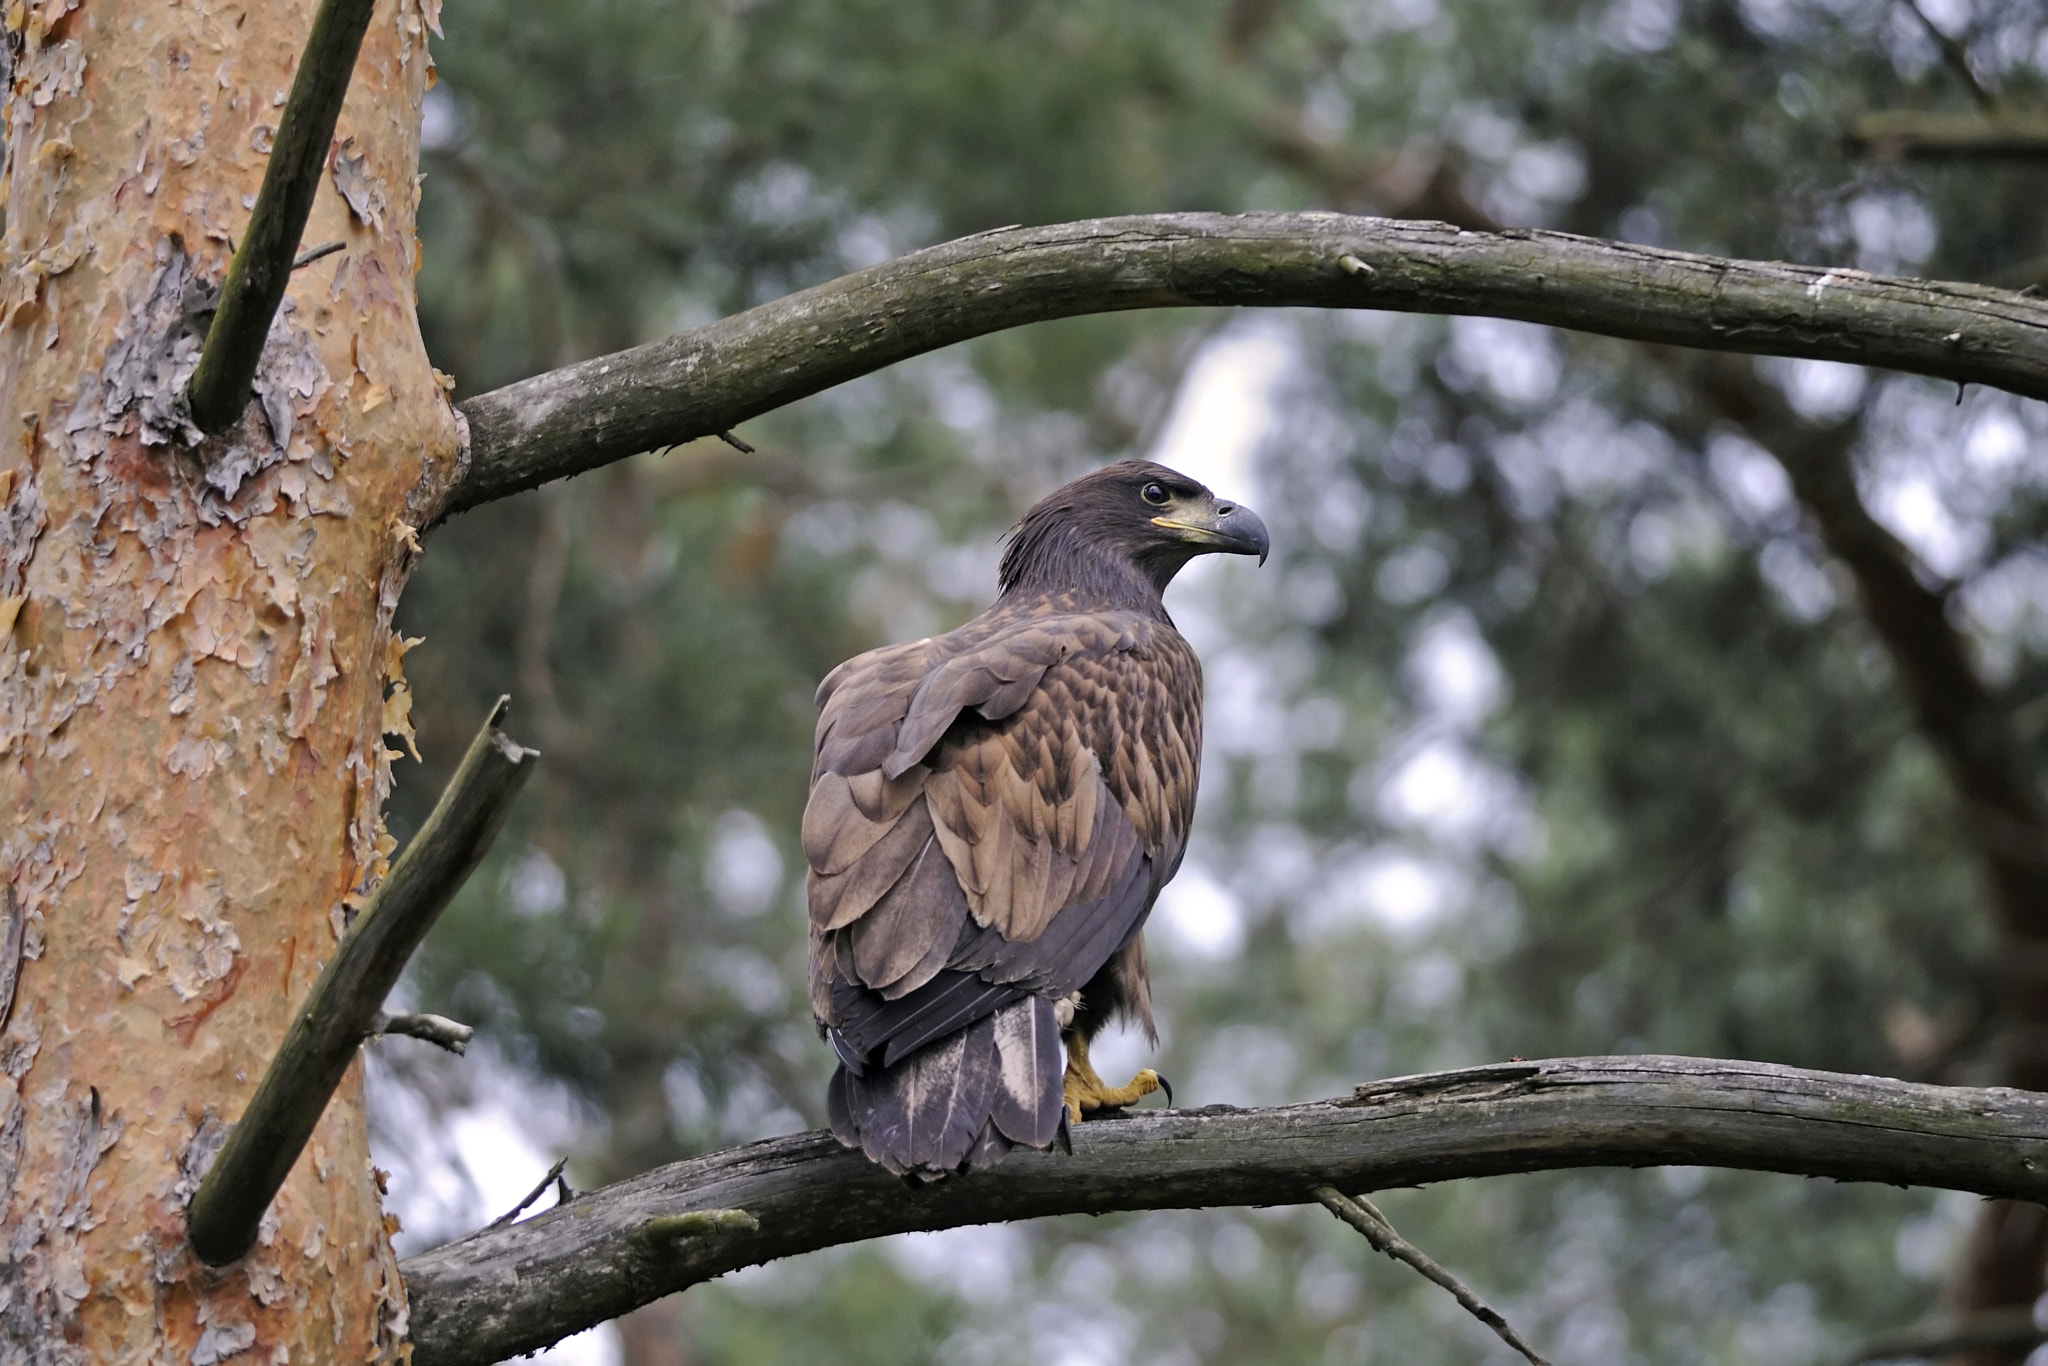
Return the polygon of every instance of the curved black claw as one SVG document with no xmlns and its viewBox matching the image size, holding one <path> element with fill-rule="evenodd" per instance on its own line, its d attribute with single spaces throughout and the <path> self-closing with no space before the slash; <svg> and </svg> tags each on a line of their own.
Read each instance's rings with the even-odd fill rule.
<svg viewBox="0 0 2048 1366">
<path fill-rule="evenodd" d="M 1155 1073 L 1155 1077 L 1158 1083 L 1160 1090 L 1164 1093 L 1168 1108 L 1172 1107 L 1174 1103 L 1174 1093 L 1171 1083 L 1163 1076 Z"/>
</svg>

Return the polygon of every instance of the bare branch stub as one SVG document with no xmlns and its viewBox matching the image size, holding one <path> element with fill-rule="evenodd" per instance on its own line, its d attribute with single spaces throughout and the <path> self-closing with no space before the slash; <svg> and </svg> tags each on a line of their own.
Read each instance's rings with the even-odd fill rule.
<svg viewBox="0 0 2048 1366">
<path fill-rule="evenodd" d="M 232 259 L 197 366 L 187 386 L 187 401 L 194 424 L 209 435 L 225 430 L 242 417 L 268 333 L 295 265 L 295 255 L 313 203 L 337 121 L 375 0 L 322 0 L 280 120 L 251 217 Z"/>
<path fill-rule="evenodd" d="M 1745 1062 L 1637 1056 L 1501 1064 L 1372 1083 L 1345 1099 L 1265 1110 L 1146 1111 L 1072 1127 L 1072 1154 L 1017 1151 L 996 1167 L 915 1191 L 823 1132 L 769 1140 L 685 1161 L 579 1196 L 572 1207 L 470 1235 L 403 1263 L 418 1366 L 478 1366 L 517 1355 L 739 1267 L 895 1233 L 1086 1212 L 1306 1203 L 1317 1185 L 1355 1192 L 1473 1177 L 1586 1166 L 1710 1165 L 1901 1185 L 1927 1185 L 2036 1201 L 2048 1199 L 2048 1096 L 2002 1089 L 1949 1088 Z M 742 1209 L 758 1228 L 727 1220 L 691 1222 L 687 1239 L 657 1237 L 667 1218 Z"/>
<path fill-rule="evenodd" d="M 314 248 L 310 248 L 300 253 L 292 260 L 292 271 L 298 271 L 326 257 L 346 249 L 346 243 L 342 241 L 330 241 Z"/>
<path fill-rule="evenodd" d="M 370 1030 L 371 1036 L 400 1035 L 431 1043 L 457 1055 L 463 1055 L 475 1032 L 474 1028 L 443 1016 L 423 1013 L 378 1015 Z"/>
<path fill-rule="evenodd" d="M 202 1262 L 219 1267 L 240 1258 L 253 1243 L 262 1216 L 293 1166 L 359 1046 L 383 1021 L 380 1007 L 418 944 L 487 851 L 517 794 L 531 775 L 537 754 L 510 740 L 500 728 L 510 703 L 500 698 L 433 811 L 361 911 L 312 988 L 249 1103 L 187 1207 L 188 1239 Z"/>
<path fill-rule="evenodd" d="M 1661 344 L 1872 365 L 2048 398 L 2048 303 L 1987 286 L 1877 276 L 1859 270 L 1719 258 L 1541 230 L 1470 232 L 1445 224 L 1314 213 L 1142 215 L 984 233 L 920 251 L 658 342 L 550 372 L 465 401 L 472 460 L 434 520 L 641 452 L 721 434 L 758 415 L 917 354 L 1027 323 L 1094 313 L 1182 306 L 1299 306 L 1494 316 Z"/>
</svg>

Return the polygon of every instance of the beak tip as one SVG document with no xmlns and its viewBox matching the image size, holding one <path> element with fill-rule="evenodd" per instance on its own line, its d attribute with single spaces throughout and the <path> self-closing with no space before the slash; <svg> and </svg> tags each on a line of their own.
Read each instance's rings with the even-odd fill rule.
<svg viewBox="0 0 2048 1366">
<path fill-rule="evenodd" d="M 1237 553 L 1256 554 L 1259 565 L 1264 566 L 1270 552 L 1270 537 L 1262 518 L 1241 504 L 1233 507 L 1221 520 L 1217 529 L 1232 537 L 1237 543 Z"/>
</svg>

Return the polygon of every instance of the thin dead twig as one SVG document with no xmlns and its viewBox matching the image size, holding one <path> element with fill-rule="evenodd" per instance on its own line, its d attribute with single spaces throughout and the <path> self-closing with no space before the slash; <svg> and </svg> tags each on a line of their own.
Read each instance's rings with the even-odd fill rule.
<svg viewBox="0 0 2048 1366">
<path fill-rule="evenodd" d="M 1407 1265 L 1451 1294 L 1463 1308 L 1495 1332 L 1504 1342 L 1534 1366 L 1550 1365 L 1503 1317 L 1453 1273 L 1400 1236 L 1379 1209 L 1363 1197 L 1350 1197 L 1330 1186 L 1318 1186 L 1312 1194 L 1338 1218 L 1360 1232 L 1377 1251 Z"/>
<path fill-rule="evenodd" d="M 555 1163 L 533 1188 L 510 1210 L 493 1220 L 485 1227 L 491 1229 L 499 1228 L 510 1224 L 558 1182 L 562 1182 L 559 1203 L 566 1203 L 570 1196 L 563 1175 L 568 1159 L 565 1155 Z"/>
</svg>

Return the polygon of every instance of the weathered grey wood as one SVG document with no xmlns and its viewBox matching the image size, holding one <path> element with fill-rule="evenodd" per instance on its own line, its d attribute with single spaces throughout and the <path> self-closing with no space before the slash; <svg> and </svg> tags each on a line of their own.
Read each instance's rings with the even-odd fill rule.
<svg viewBox="0 0 2048 1366">
<path fill-rule="evenodd" d="M 198 363 L 187 385 L 187 401 L 195 426 L 211 435 L 232 426 L 244 414 L 267 335 L 295 267 L 298 247 L 326 162 L 332 137 L 375 0 L 322 0 L 279 122 L 258 194 L 222 287 Z"/>
<path fill-rule="evenodd" d="M 517 794 L 533 771 L 537 753 L 510 740 L 500 728 L 510 700 L 500 698 L 434 809 L 357 916 L 313 986 L 252 1097 L 187 1206 L 187 1237 L 195 1253 L 210 1266 L 224 1265 L 241 1257 L 254 1242 L 261 1218 L 292 1168 L 362 1041 L 388 1022 L 380 1008 L 422 938 L 488 850 Z"/>
<path fill-rule="evenodd" d="M 1072 1154 L 1016 1151 L 996 1168 L 915 1191 L 822 1132 L 770 1140 L 682 1162 L 588 1194 L 526 1222 L 475 1234 L 404 1262 L 418 1366 L 468 1366 L 535 1349 L 649 1301 L 741 1267 L 886 1234 L 1081 1212 L 1309 1203 L 1319 1185 L 1357 1192 L 1469 1177 L 1584 1166 L 1712 1165 L 2048 1200 L 2048 1096 L 2002 1089 L 1947 1088 L 1751 1063 L 1666 1057 L 1609 1057 L 1502 1064 L 1369 1084 L 1343 1100 L 1266 1110 L 1144 1111 L 1075 1128 Z M 711 1210 L 743 1212 L 758 1228 L 729 1215 L 697 1237 L 674 1238 L 674 1216 Z"/>
<path fill-rule="evenodd" d="M 2048 302 L 1989 287 L 1875 276 L 1854 270 L 1724 259 L 1544 231 L 1468 232 L 1443 224 L 1312 213 L 1184 214 L 1117 218 L 990 232 L 933 247 L 646 346 L 567 367 L 468 400 L 469 461 L 440 510 L 441 517 L 642 451 L 724 432 L 747 419 L 913 355 L 1029 322 L 1098 312 L 1191 305 L 1308 306 L 1501 316 L 1642 341 L 1870 364 L 2048 398 Z"/>
</svg>

